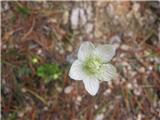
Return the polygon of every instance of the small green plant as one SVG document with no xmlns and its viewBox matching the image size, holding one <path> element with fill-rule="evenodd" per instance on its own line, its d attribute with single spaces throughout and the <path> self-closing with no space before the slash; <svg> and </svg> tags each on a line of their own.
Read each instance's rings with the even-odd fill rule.
<svg viewBox="0 0 160 120">
<path fill-rule="evenodd" d="M 20 14 L 25 15 L 29 15 L 31 12 L 32 11 L 28 8 L 21 5 L 18 5 L 17 8 L 17 10 Z"/>
<path fill-rule="evenodd" d="M 56 64 L 44 64 L 40 66 L 39 66 L 37 70 L 37 74 L 38 76 L 43 78 L 45 81 L 45 83 L 47 83 L 51 81 L 51 80 L 55 80 L 59 78 L 61 76 L 62 72 L 58 65 Z"/>
</svg>

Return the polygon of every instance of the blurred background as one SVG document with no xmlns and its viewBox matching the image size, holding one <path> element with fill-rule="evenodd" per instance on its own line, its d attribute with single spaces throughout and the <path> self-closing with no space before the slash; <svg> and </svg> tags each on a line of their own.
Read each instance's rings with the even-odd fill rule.
<svg viewBox="0 0 160 120">
<path fill-rule="evenodd" d="M 69 2 L 41 1 L 37 2 L 31 1 L 17 1 L 13 2 L 1 1 L 1 114 L 2 120 L 159 120 L 160 118 L 160 2 L 156 1 L 151 2 L 134 2 L 128 1 L 124 2 L 116 1 L 91 2 L 83 1 Z M 84 87 L 83 82 L 79 81 L 75 81 L 69 78 L 68 72 L 72 63 L 76 58 L 77 52 L 80 45 L 84 41 L 90 41 L 96 44 L 113 44 L 117 49 L 116 55 L 112 60 L 112 64 L 116 66 L 118 74 L 117 78 L 110 82 L 102 82 L 99 90 L 97 96 L 92 96 L 87 93 Z"/>
</svg>

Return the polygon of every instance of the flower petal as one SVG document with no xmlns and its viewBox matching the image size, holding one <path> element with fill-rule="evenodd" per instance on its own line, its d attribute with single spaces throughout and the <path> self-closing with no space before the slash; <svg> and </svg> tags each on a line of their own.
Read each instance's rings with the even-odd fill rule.
<svg viewBox="0 0 160 120">
<path fill-rule="evenodd" d="M 110 45 L 99 45 L 96 49 L 95 53 L 102 59 L 104 63 L 106 63 L 110 61 L 115 54 L 115 50 L 114 46 Z"/>
<path fill-rule="evenodd" d="M 103 65 L 100 71 L 100 72 L 97 77 L 100 79 L 98 80 L 106 81 L 110 81 L 110 80 L 115 78 L 117 74 L 116 69 L 112 64 L 107 64 Z"/>
<path fill-rule="evenodd" d="M 95 48 L 95 47 L 92 43 L 87 41 L 87 42 L 82 43 L 79 49 L 78 54 L 78 59 L 83 60 L 87 57 L 91 55 L 91 54 Z"/>
<path fill-rule="evenodd" d="M 93 95 L 92 96 L 96 95 L 97 91 L 98 93 L 99 85 L 99 81 L 95 78 L 91 77 L 93 78 L 89 77 L 87 78 L 86 78 L 83 80 L 85 88 L 89 94 Z"/>
<path fill-rule="evenodd" d="M 69 72 L 69 76 L 73 79 L 78 80 L 82 80 L 85 76 L 85 75 L 82 68 L 82 62 L 79 60 L 75 60 L 72 65 Z"/>
</svg>

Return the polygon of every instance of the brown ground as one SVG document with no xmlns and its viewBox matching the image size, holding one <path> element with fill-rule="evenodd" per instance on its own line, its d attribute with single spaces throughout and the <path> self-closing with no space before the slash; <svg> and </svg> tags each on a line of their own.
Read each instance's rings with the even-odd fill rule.
<svg viewBox="0 0 160 120">
<path fill-rule="evenodd" d="M 2 120 L 156 120 L 160 119 L 160 33 L 160 2 L 21 2 L 7 2 L 3 1 L 1 7 L 1 36 L 2 40 L 1 45 L 1 63 L 2 69 L 1 76 L 1 88 Z M 110 83 L 105 82 L 101 83 L 100 89 L 97 95 L 93 97 L 88 94 L 85 90 L 82 82 L 71 80 L 68 76 L 68 72 L 72 62 L 76 59 L 77 50 L 79 46 L 83 41 L 91 41 L 96 44 L 110 43 L 117 47 L 117 52 L 112 62 L 116 67 L 118 72 L 118 77 Z M 37 75 L 37 68 L 45 63 L 50 64 L 56 64 L 60 67 L 62 74 L 56 79 L 46 83 L 45 80 Z M 35 57 L 38 62 L 33 62 Z"/>
</svg>

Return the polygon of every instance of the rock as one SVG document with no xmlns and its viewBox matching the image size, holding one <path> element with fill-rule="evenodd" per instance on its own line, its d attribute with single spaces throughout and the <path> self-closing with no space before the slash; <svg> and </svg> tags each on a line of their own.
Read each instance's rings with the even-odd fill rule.
<svg viewBox="0 0 160 120">
<path fill-rule="evenodd" d="M 86 34 L 87 33 L 91 33 L 93 31 L 93 27 L 94 27 L 92 23 L 87 23 L 85 27 Z"/>
<path fill-rule="evenodd" d="M 71 64 L 75 61 L 76 57 L 77 56 L 73 53 L 68 55 L 67 54 L 66 61 Z"/>
<path fill-rule="evenodd" d="M 144 73 L 145 72 L 145 68 L 144 67 L 140 67 L 139 70 L 140 73 Z"/>
<path fill-rule="evenodd" d="M 106 9 L 107 9 L 107 13 L 112 17 L 115 15 L 114 9 L 112 4 L 109 4 Z"/>
<path fill-rule="evenodd" d="M 20 117 L 20 118 L 24 116 L 24 112 L 18 112 L 18 117 Z"/>
<path fill-rule="evenodd" d="M 136 12 L 138 12 L 140 8 L 140 4 L 138 3 L 134 3 L 132 7 L 132 9 Z"/>
<path fill-rule="evenodd" d="M 133 89 L 133 85 L 130 83 L 128 83 L 127 86 L 128 89 L 131 90 Z"/>
<path fill-rule="evenodd" d="M 95 119 L 96 120 L 103 120 L 104 116 L 104 114 L 98 114 Z"/>
<path fill-rule="evenodd" d="M 116 49 L 119 48 L 121 42 L 121 38 L 117 35 L 116 35 L 110 38 L 110 44 L 112 44 Z"/>
<path fill-rule="evenodd" d="M 64 91 L 66 94 L 70 94 L 73 89 L 73 87 L 71 86 L 67 86 L 64 90 Z"/>
<path fill-rule="evenodd" d="M 110 90 L 112 89 L 108 89 L 104 91 L 103 95 L 106 96 L 110 95 L 112 91 Z"/>
<path fill-rule="evenodd" d="M 82 101 L 82 97 L 81 96 L 77 96 L 77 101 L 80 102 Z"/>
<path fill-rule="evenodd" d="M 93 16 L 93 9 L 91 5 L 90 5 L 86 7 L 86 12 L 87 16 L 86 16 L 88 20 L 91 20 Z"/>
<path fill-rule="evenodd" d="M 126 51 L 129 50 L 129 46 L 125 44 L 124 44 L 122 45 L 121 45 L 120 49 L 121 47 L 121 49 Z"/>
<path fill-rule="evenodd" d="M 87 21 L 87 15 L 84 13 L 86 12 L 85 9 L 80 8 L 76 7 L 78 8 L 73 8 L 72 11 L 70 19 L 71 23 L 71 26 L 73 30 L 78 29 L 79 25 L 81 27 L 85 25 L 86 25 Z"/>
<path fill-rule="evenodd" d="M 63 15 L 63 23 L 64 25 L 68 23 L 69 16 L 69 12 L 67 11 L 65 11 Z"/>
<path fill-rule="evenodd" d="M 58 92 L 62 92 L 62 88 L 60 86 L 56 85 L 56 89 Z"/>
<path fill-rule="evenodd" d="M 142 90 L 139 86 L 133 89 L 133 93 L 138 96 L 140 96 L 142 94 Z"/>
<path fill-rule="evenodd" d="M 80 9 L 79 13 L 80 11 L 79 15 L 80 13 L 80 22 L 82 26 L 86 24 L 87 21 L 84 9 Z"/>
<path fill-rule="evenodd" d="M 73 51 L 73 47 L 69 44 L 66 45 L 66 49 L 68 52 L 72 52 Z"/>
<path fill-rule="evenodd" d="M 94 106 L 95 109 L 98 109 L 98 105 L 96 103 Z"/>
<path fill-rule="evenodd" d="M 10 8 L 9 4 L 7 3 L 9 2 L 3 2 L 1 8 L 2 13 L 3 12 L 9 10 Z"/>
<path fill-rule="evenodd" d="M 72 11 L 70 19 L 71 23 L 72 30 L 73 29 L 77 29 L 78 28 L 79 20 L 79 8 L 73 8 Z"/>
</svg>

